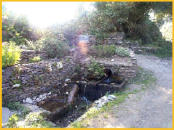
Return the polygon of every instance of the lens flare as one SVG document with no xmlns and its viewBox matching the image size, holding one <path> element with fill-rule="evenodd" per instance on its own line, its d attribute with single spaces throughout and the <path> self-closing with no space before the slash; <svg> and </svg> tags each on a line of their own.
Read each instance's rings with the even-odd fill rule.
<svg viewBox="0 0 174 130">
<path fill-rule="evenodd" d="M 80 53 L 84 55 L 87 55 L 88 51 L 88 47 L 86 42 L 82 41 L 80 41 L 79 43 L 78 41 L 78 46 L 80 50 Z"/>
</svg>

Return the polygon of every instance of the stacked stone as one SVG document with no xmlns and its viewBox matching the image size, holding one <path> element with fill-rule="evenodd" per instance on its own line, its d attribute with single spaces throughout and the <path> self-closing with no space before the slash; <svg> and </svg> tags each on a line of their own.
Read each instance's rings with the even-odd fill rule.
<svg viewBox="0 0 174 130">
<path fill-rule="evenodd" d="M 130 60 L 131 64 L 126 65 L 122 65 L 118 67 L 120 68 L 119 71 L 119 75 L 129 79 L 135 77 L 137 72 L 137 61 L 133 52 L 134 51 L 130 51 Z"/>
<path fill-rule="evenodd" d="M 20 65 L 21 64 L 25 64 L 29 63 L 30 59 L 34 58 L 32 57 L 40 56 L 42 60 L 43 59 L 46 59 L 47 55 L 42 51 L 28 50 L 22 50 L 21 55 Z"/>
<path fill-rule="evenodd" d="M 130 57 L 123 58 L 119 58 L 123 60 L 120 60 L 120 61 L 116 58 L 110 61 L 107 61 L 107 59 L 100 59 L 98 60 L 97 58 L 96 62 L 100 63 L 102 65 L 107 69 L 110 69 L 111 70 L 113 75 L 117 75 L 117 74 L 121 77 L 128 79 L 135 77 L 137 72 L 137 61 L 135 57 L 134 52 L 130 50 Z"/>
</svg>

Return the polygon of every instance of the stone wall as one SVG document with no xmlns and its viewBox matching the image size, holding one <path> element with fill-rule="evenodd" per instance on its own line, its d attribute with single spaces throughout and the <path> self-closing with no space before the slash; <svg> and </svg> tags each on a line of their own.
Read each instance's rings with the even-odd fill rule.
<svg viewBox="0 0 174 130">
<path fill-rule="evenodd" d="M 110 34 L 110 36 L 109 37 L 104 39 L 105 40 L 104 43 L 107 44 L 114 44 L 119 45 L 123 44 L 123 39 L 124 41 L 125 36 L 124 32 L 118 32 Z"/>
<path fill-rule="evenodd" d="M 130 51 L 130 57 L 122 57 L 122 58 L 117 56 L 113 56 L 111 60 L 111 58 L 97 58 L 96 61 L 97 62 L 104 66 L 106 69 L 110 69 L 111 70 L 113 74 L 117 74 L 117 72 L 119 76 L 129 79 L 135 77 L 137 72 L 137 61 L 133 52 L 134 51 Z"/>
<path fill-rule="evenodd" d="M 109 34 L 109 35 L 108 37 L 104 39 L 104 44 L 113 44 L 120 45 L 122 44 L 125 37 L 125 36 L 124 32 L 117 32 L 113 33 Z M 76 43 L 77 43 L 82 40 L 82 41 L 86 40 L 84 41 L 90 45 L 95 45 L 97 43 L 96 36 L 94 35 L 77 35 L 79 36 L 74 36 L 76 37 L 72 40 Z"/>
</svg>

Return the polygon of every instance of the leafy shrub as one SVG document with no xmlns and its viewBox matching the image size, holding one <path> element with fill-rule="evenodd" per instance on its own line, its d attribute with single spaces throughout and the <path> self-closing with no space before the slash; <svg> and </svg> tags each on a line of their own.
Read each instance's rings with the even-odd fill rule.
<svg viewBox="0 0 174 130">
<path fill-rule="evenodd" d="M 89 13 L 86 22 L 89 22 L 88 23 L 90 34 L 95 35 L 97 39 L 101 39 L 102 40 L 106 37 L 105 35 L 106 33 L 119 32 L 123 32 L 125 33 L 127 38 L 137 39 L 141 39 L 143 44 L 148 44 L 149 42 L 153 42 L 158 38 L 162 37 L 159 28 L 156 24 L 156 22 L 151 21 L 149 18 L 149 11 L 152 10 L 159 16 L 163 16 L 157 21 L 163 21 L 164 16 L 168 16 L 171 17 L 172 8 L 171 10 L 172 5 L 170 2 L 166 3 L 162 3 L 156 2 L 152 3 L 148 2 L 131 2 L 133 3 L 127 2 L 95 2 L 94 5 L 96 10 L 91 13 Z"/>
<path fill-rule="evenodd" d="M 9 102 L 7 105 L 8 108 L 12 110 L 19 110 L 21 108 L 21 104 L 18 102 Z"/>
<path fill-rule="evenodd" d="M 69 50 L 69 47 L 67 43 L 63 41 L 58 40 L 57 38 L 51 37 L 46 37 L 43 42 L 44 47 L 43 48 L 43 49 L 46 53 L 49 58 L 52 58 L 59 57 L 59 58 L 64 56 L 68 54 Z"/>
<path fill-rule="evenodd" d="M 168 42 L 164 40 L 160 40 L 157 42 L 153 44 L 158 47 L 160 48 L 158 49 L 154 52 L 155 55 L 162 58 L 167 57 L 171 57 L 172 55 L 172 43 L 170 42 Z"/>
<path fill-rule="evenodd" d="M 116 47 L 115 52 L 117 55 L 125 57 L 126 56 L 130 56 L 129 50 L 125 48 L 121 47 Z"/>
<path fill-rule="evenodd" d="M 2 13 L 2 41 L 5 42 L 13 41 L 17 44 L 15 45 L 22 45 L 26 44 L 27 40 L 35 41 L 40 38 L 41 33 L 37 30 L 35 28 L 31 27 L 29 22 L 27 18 L 24 16 L 17 16 L 9 11 L 4 7 L 3 6 Z"/>
<path fill-rule="evenodd" d="M 89 78 L 96 79 L 100 79 L 103 75 L 104 77 L 105 72 L 104 74 L 104 66 L 101 65 L 93 60 L 92 60 L 90 64 L 88 66 L 88 70 L 87 77 Z"/>
<path fill-rule="evenodd" d="M 14 65 L 14 64 L 18 63 L 18 62 L 20 59 L 21 52 L 20 48 L 16 46 L 14 42 L 10 42 L 9 44 L 6 44 L 2 46 L 2 66 L 3 68 Z"/>
<path fill-rule="evenodd" d="M 7 128 L 17 128 L 17 122 L 19 119 L 17 115 L 18 114 L 13 114 L 9 119 L 8 123 L 7 124 Z"/>
<path fill-rule="evenodd" d="M 92 54 L 93 55 L 95 55 L 99 57 L 109 57 L 115 54 L 115 52 L 116 46 L 114 45 L 95 45 L 91 48 Z"/>
<path fill-rule="evenodd" d="M 31 113 L 30 113 L 27 115 L 25 120 L 26 124 L 25 125 L 30 128 L 53 128 L 53 126 L 50 122 L 46 121 L 44 117 L 43 117 L 41 113 L 37 112 L 33 112 Z"/>
<path fill-rule="evenodd" d="M 30 112 L 29 108 L 28 108 L 23 105 L 19 103 L 21 102 L 8 102 L 5 106 L 9 108 L 10 110 L 14 110 L 21 111 L 21 115 L 24 116 Z"/>
<path fill-rule="evenodd" d="M 37 56 L 33 57 L 31 60 L 30 58 L 30 62 L 37 62 L 41 61 L 41 60 L 40 56 Z"/>
<path fill-rule="evenodd" d="M 26 44 L 28 48 L 29 49 L 36 50 L 40 51 L 43 47 L 43 38 L 40 39 L 34 42 L 32 41 L 27 41 Z"/>
<path fill-rule="evenodd" d="M 116 54 L 120 56 L 129 56 L 129 50 L 125 48 L 121 47 L 118 47 L 114 45 L 96 45 L 92 47 L 90 52 L 92 56 L 93 55 L 94 55 L 98 57 L 108 57 L 112 56 Z"/>
</svg>

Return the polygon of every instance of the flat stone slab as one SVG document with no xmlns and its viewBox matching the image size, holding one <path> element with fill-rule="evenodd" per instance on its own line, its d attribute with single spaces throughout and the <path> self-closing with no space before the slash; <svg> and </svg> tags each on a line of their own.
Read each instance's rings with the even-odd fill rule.
<svg viewBox="0 0 174 130">
<path fill-rule="evenodd" d="M 11 112 L 8 108 L 4 107 L 2 107 L 2 126 L 6 124 L 11 116 L 13 114 L 15 113 L 13 112 Z"/>
</svg>

